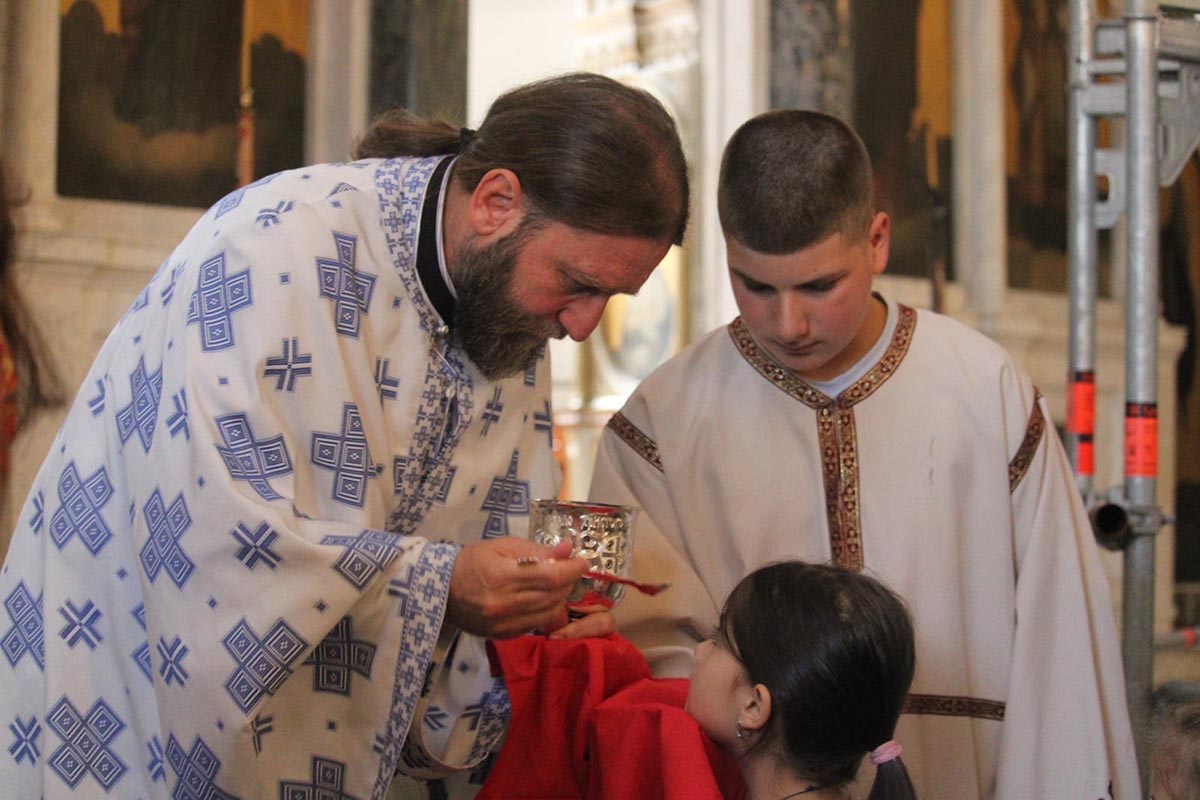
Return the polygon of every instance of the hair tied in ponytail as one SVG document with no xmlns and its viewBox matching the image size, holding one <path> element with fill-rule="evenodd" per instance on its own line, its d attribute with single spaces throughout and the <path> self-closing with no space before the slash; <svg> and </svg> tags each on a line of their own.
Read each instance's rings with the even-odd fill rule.
<svg viewBox="0 0 1200 800">
<path fill-rule="evenodd" d="M 901 745 L 893 739 L 882 744 L 870 752 L 870 759 L 873 764 L 877 766 L 900 757 L 902 750 Z"/>
<path fill-rule="evenodd" d="M 459 150 L 460 152 L 466 149 L 472 142 L 476 135 L 476 131 L 466 127 L 462 127 L 459 131 Z"/>
</svg>

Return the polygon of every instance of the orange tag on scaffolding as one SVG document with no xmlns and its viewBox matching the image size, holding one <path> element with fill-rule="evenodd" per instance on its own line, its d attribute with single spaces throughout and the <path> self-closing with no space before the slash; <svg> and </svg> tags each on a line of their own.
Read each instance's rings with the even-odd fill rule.
<svg viewBox="0 0 1200 800">
<path fill-rule="evenodd" d="M 1076 442 L 1076 470 L 1077 474 L 1085 476 L 1092 476 L 1095 474 L 1094 451 L 1094 442 L 1090 436 L 1085 439 L 1082 438 Z"/>
<path fill-rule="evenodd" d="M 1094 433 L 1095 417 L 1095 393 L 1094 372 L 1080 372 L 1073 375 L 1068 397 L 1067 422 L 1067 433 L 1079 435 L 1090 435 Z"/>
<path fill-rule="evenodd" d="M 1125 475 L 1129 477 L 1157 478 L 1158 435 L 1157 405 L 1150 403 L 1127 403 L 1125 419 L 1125 441 L 1124 445 L 1125 461 Z"/>
</svg>

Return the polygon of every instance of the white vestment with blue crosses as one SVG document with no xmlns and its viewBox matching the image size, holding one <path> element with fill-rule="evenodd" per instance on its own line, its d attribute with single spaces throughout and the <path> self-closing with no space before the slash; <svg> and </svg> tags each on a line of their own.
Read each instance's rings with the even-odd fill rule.
<svg viewBox="0 0 1200 800">
<path fill-rule="evenodd" d="M 394 772 L 477 785 L 508 721 L 507 693 L 488 671 L 481 641 L 442 627 L 451 571 L 460 546 L 484 537 L 527 534 L 529 498 L 554 494 L 547 360 L 503 382 L 488 382 L 458 348 L 433 300 L 423 245 L 436 240 L 445 159 L 428 158 L 317 166 L 276 175 L 238 190 L 207 211 L 139 296 L 105 342 L 25 503 L 0 580 L 0 795 L 6 798 L 379 798 L 398 793 Z"/>
</svg>

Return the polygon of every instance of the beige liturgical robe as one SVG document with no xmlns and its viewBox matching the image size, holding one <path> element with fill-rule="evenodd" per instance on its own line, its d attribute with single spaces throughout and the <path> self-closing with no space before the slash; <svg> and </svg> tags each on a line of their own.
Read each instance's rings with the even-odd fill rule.
<svg viewBox="0 0 1200 800">
<path fill-rule="evenodd" d="M 1051 800 L 1136 799 L 1140 792 L 1110 597 L 1085 512 L 1044 402 L 1008 354 L 987 338 L 944 316 L 894 305 L 885 338 L 858 368 L 862 375 L 832 398 L 777 365 L 755 343 L 740 319 L 697 342 L 652 374 L 610 422 L 601 440 L 592 499 L 640 506 L 634 557 L 634 576 L 674 585 L 656 598 L 629 594 L 618 609 L 618 629 L 645 650 L 658 676 L 688 674 L 693 643 L 712 632 L 722 601 L 740 578 L 761 565 L 783 559 L 830 562 L 875 574 L 904 598 L 915 621 L 917 671 L 896 735 L 919 795 L 925 800 Z"/>
</svg>

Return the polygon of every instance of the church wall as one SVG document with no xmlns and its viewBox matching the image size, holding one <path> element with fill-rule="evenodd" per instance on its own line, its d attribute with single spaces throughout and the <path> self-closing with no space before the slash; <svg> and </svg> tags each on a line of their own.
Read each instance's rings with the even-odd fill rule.
<svg viewBox="0 0 1200 800">
<path fill-rule="evenodd" d="M 202 210 L 59 198 L 55 191 L 59 37 L 59 10 L 54 3 L 7 2 L 0 36 L 6 56 L 0 86 L 0 149 L 13 176 L 27 189 L 27 203 L 18 211 L 18 240 L 15 271 L 42 332 L 68 397 L 72 399 L 106 334 Z M 14 444 L 9 490 L 0 507 L 0 551 L 7 549 L 7 541 L 36 472 L 52 443 L 66 408 L 38 417 Z"/>
<path fill-rule="evenodd" d="M 0 149 L 31 192 L 22 214 L 17 270 L 32 307 L 41 320 L 56 363 L 70 393 L 79 387 L 104 336 L 201 210 L 62 199 L 54 193 L 59 11 L 54 4 L 0 0 Z M 689 269 L 691 329 L 685 339 L 728 320 L 732 310 L 715 215 L 706 206 L 716 194 L 711 179 L 725 138 L 741 121 L 765 107 L 765 79 L 761 65 L 724 54 L 762 51 L 737 44 L 762 42 L 764 0 L 693 3 L 700 28 L 692 54 L 699 62 L 694 93 L 681 95 L 696 100 L 686 135 L 693 138 L 693 179 L 698 202 Z M 559 0 L 471 0 L 468 27 L 468 120 L 477 125 L 497 93 L 525 81 L 574 68 L 581 62 L 581 38 L 603 36 L 603 31 L 578 29 L 576 14 L 583 5 Z M 1035 378 L 1060 423 L 1065 408 L 1066 306 L 1063 295 L 1011 289 L 995 335 Z M 1098 365 L 1097 487 L 1106 488 L 1120 483 L 1123 358 L 1120 307 L 1106 301 L 1101 303 Z M 62 411 L 41 417 L 16 443 L 10 492 L 0 508 L 0 551 L 5 545 L 35 471 L 52 444 Z M 551 348 L 556 372 L 556 403 L 561 410 L 583 408 L 588 366 L 582 346 L 563 341 Z M 1181 332 L 1164 327 L 1160 343 L 1160 424 L 1164 432 L 1173 430 L 1175 417 L 1174 362 L 1183 345 Z M 595 433 L 608 417 L 606 412 L 574 419 L 587 428 L 570 453 L 571 493 L 586 492 Z M 1163 630 L 1173 621 L 1171 528 L 1159 536 L 1156 623 Z M 929 306 L 929 285 L 921 279 L 883 278 L 882 287 L 892 297 L 919 306 Z M 1175 443 L 1166 435 L 1161 439 L 1159 501 L 1168 512 L 1173 506 Z M 970 321 L 970 312 L 958 286 L 948 291 L 949 311 Z M 1104 554 L 1119 599 L 1120 555 Z M 946 121 L 935 109 L 927 109 L 930 118 Z"/>
</svg>

